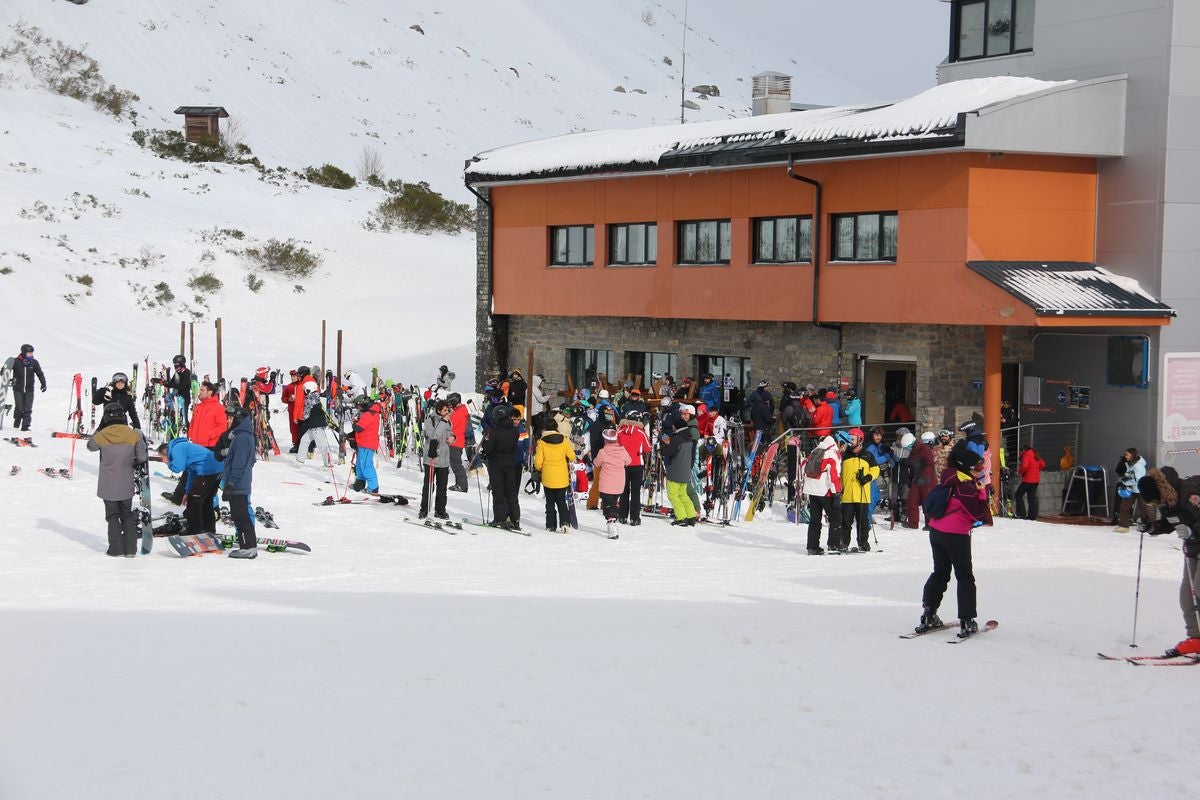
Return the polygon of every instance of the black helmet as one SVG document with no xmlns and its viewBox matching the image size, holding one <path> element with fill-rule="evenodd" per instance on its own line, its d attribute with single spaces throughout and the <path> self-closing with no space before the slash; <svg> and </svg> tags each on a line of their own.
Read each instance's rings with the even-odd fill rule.
<svg viewBox="0 0 1200 800">
<path fill-rule="evenodd" d="M 452 405 L 456 405 L 461 403 L 461 395 L 456 392 L 452 392 L 446 398 L 448 402 Z"/>
<path fill-rule="evenodd" d="M 226 412 L 231 419 L 234 425 L 249 416 L 249 410 L 240 403 L 235 402 L 227 407 Z"/>
<path fill-rule="evenodd" d="M 122 372 L 118 372 L 113 374 L 111 381 L 112 385 L 118 382 L 125 382 L 127 385 L 129 381 L 128 376 Z"/>
<path fill-rule="evenodd" d="M 126 419 L 125 410 L 123 406 L 117 402 L 109 402 L 104 405 L 103 410 L 101 424 L 124 423 Z"/>
<path fill-rule="evenodd" d="M 30 344 L 22 344 L 20 350 L 22 355 L 34 352 L 34 347 Z"/>
<path fill-rule="evenodd" d="M 175 356 L 172 360 L 173 366 L 186 366 L 187 361 L 186 357 L 182 354 Z"/>
<path fill-rule="evenodd" d="M 440 374 L 444 374 L 448 372 L 448 367 L 445 365 L 441 365 L 440 367 L 439 365 L 439 370 Z"/>
<path fill-rule="evenodd" d="M 368 395 L 362 395 L 355 399 L 354 404 L 361 409 L 366 409 L 374 402 Z"/>
</svg>

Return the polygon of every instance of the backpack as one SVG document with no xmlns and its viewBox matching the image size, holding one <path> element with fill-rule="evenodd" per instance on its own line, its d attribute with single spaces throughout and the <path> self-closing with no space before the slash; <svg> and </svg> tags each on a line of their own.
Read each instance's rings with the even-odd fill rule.
<svg viewBox="0 0 1200 800">
<path fill-rule="evenodd" d="M 949 502 L 953 492 L 953 486 L 949 483 L 942 483 L 929 492 L 922 505 L 923 510 L 927 519 L 939 519 L 946 514 Z"/>
<path fill-rule="evenodd" d="M 823 463 L 826 451 L 824 447 L 817 445 L 810 453 L 805 460 L 803 470 L 805 476 L 814 479 L 820 479 L 823 473 Z"/>
</svg>

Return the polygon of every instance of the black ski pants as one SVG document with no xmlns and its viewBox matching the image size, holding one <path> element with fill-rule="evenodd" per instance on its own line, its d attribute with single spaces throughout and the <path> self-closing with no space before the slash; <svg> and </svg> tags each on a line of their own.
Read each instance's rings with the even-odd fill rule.
<svg viewBox="0 0 1200 800">
<path fill-rule="evenodd" d="M 630 521 L 636 521 L 640 520 L 641 507 L 640 494 L 642 487 L 644 475 L 644 466 L 626 466 L 625 470 L 626 480 L 624 490 L 618 497 L 618 517 Z"/>
<path fill-rule="evenodd" d="M 489 460 L 487 467 L 493 506 L 493 521 L 498 524 L 508 522 L 519 524 L 520 515 L 519 502 L 516 491 L 516 485 L 519 480 L 519 471 L 510 454 L 499 460 Z"/>
<path fill-rule="evenodd" d="M 809 495 L 809 506 L 810 518 L 807 533 L 807 549 L 819 549 L 823 514 L 829 518 L 830 530 L 828 540 L 830 547 L 840 547 L 841 534 L 840 529 L 840 520 L 834 509 L 834 499 L 832 495 L 821 496 Z"/>
<path fill-rule="evenodd" d="M 1019 519 L 1037 520 L 1039 512 L 1038 489 L 1040 484 L 1021 482 L 1014 495 L 1015 514 Z"/>
<path fill-rule="evenodd" d="M 958 619 L 962 620 L 973 619 L 977 616 L 976 601 L 976 587 L 973 571 L 971 548 L 971 536 L 967 534 L 944 533 L 933 529 L 929 536 L 933 560 L 933 570 L 923 587 L 922 606 L 936 612 L 940 605 L 949 582 L 952 567 L 957 584 Z"/>
<path fill-rule="evenodd" d="M 34 394 L 34 390 L 22 391 L 13 389 L 14 416 L 14 427 L 18 427 L 22 430 L 29 430 L 31 423 L 31 417 Z"/>
<path fill-rule="evenodd" d="M 104 500 L 105 516 L 107 524 L 108 548 L 105 554 L 112 556 L 136 555 L 139 530 L 137 517 L 132 508 L 132 499 L 118 501 Z"/>
<path fill-rule="evenodd" d="M 425 465 L 425 480 L 422 492 L 419 516 L 423 517 L 428 515 L 430 495 L 433 495 L 434 514 L 446 515 L 447 486 L 449 467 L 433 467 Z"/>
<path fill-rule="evenodd" d="M 230 515 L 236 531 L 239 548 L 244 549 L 257 547 L 257 541 L 254 517 L 250 510 L 250 503 L 248 495 L 226 493 L 226 499 L 229 503 Z"/>
<path fill-rule="evenodd" d="M 840 547 L 849 548 L 852 527 L 857 527 L 857 545 L 861 550 L 869 546 L 870 522 L 868 503 L 852 503 L 842 502 L 841 507 Z"/>
<path fill-rule="evenodd" d="M 569 487 L 553 489 L 543 486 L 546 506 L 546 529 L 555 529 L 569 524 L 569 514 L 566 496 L 568 491 L 570 491 Z"/>
<path fill-rule="evenodd" d="M 201 533 L 216 533 L 216 514 L 214 508 L 214 500 L 223 474 L 217 473 L 212 475 L 195 477 L 187 494 L 184 516 L 188 535 L 193 535 Z"/>
</svg>

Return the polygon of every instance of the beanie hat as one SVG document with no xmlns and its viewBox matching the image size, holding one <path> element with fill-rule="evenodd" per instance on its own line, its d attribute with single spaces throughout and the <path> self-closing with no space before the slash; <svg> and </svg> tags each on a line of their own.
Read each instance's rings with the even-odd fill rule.
<svg viewBox="0 0 1200 800">
<path fill-rule="evenodd" d="M 694 416 L 696 414 L 696 410 L 694 406 L 689 404 L 682 404 L 679 409 L 681 413 L 684 412 L 688 413 Z"/>
<path fill-rule="evenodd" d="M 126 419 L 124 407 L 119 402 L 109 402 L 104 405 L 101 424 L 124 423 Z"/>
<path fill-rule="evenodd" d="M 825 393 L 825 398 L 828 400 L 835 400 L 837 397 L 837 393 L 831 390 Z"/>
</svg>

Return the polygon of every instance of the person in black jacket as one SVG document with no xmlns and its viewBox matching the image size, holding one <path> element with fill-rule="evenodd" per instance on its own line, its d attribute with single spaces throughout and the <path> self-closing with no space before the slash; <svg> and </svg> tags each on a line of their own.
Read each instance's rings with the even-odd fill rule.
<svg viewBox="0 0 1200 800">
<path fill-rule="evenodd" d="M 775 408 L 774 399 L 768 390 L 766 381 L 759 381 L 756 390 L 750 395 L 749 402 L 751 420 L 756 430 L 762 431 L 764 441 L 769 440 L 772 435 L 775 422 L 774 412 Z"/>
<path fill-rule="evenodd" d="M 185 356 L 181 354 L 173 357 L 173 371 L 167 379 L 167 388 L 174 391 L 183 401 L 183 428 L 190 425 L 190 416 L 192 373 L 188 368 Z"/>
<path fill-rule="evenodd" d="M 509 405 L 497 406 L 497 411 L 509 411 L 497 414 L 490 435 L 483 441 L 482 452 L 486 461 L 490 487 L 493 500 L 493 519 L 490 525 L 520 531 L 520 512 L 519 501 L 515 490 L 518 480 L 517 450 L 520 431 L 513 422 L 518 412 Z"/>
<path fill-rule="evenodd" d="M 93 405 L 102 406 L 108 403 L 118 403 L 129 420 L 129 425 L 135 429 L 140 429 L 140 423 L 136 408 L 136 400 L 129 391 L 127 374 L 118 372 L 113 375 L 109 384 L 96 389 L 92 396 Z"/>
<path fill-rule="evenodd" d="M 34 356 L 34 347 L 29 344 L 22 344 L 19 356 L 14 359 L 12 378 L 12 386 L 14 397 L 14 427 L 19 426 L 21 431 L 30 431 L 35 377 L 40 383 L 40 391 L 44 393 L 46 389 L 46 380 L 39 363 Z"/>
<path fill-rule="evenodd" d="M 528 385 L 524 379 L 519 369 L 513 369 L 509 378 L 509 384 L 507 396 L 510 405 L 516 406 L 518 405 L 524 408 L 527 403 Z"/>
<path fill-rule="evenodd" d="M 229 556 L 233 558 L 254 559 L 257 555 L 257 542 L 254 520 L 250 504 L 252 477 L 256 449 L 252 418 L 248 410 L 238 403 L 229 409 L 230 428 L 228 444 L 224 460 L 224 489 L 222 499 L 229 504 L 230 514 L 237 533 L 238 548 L 230 551 Z"/>
</svg>

